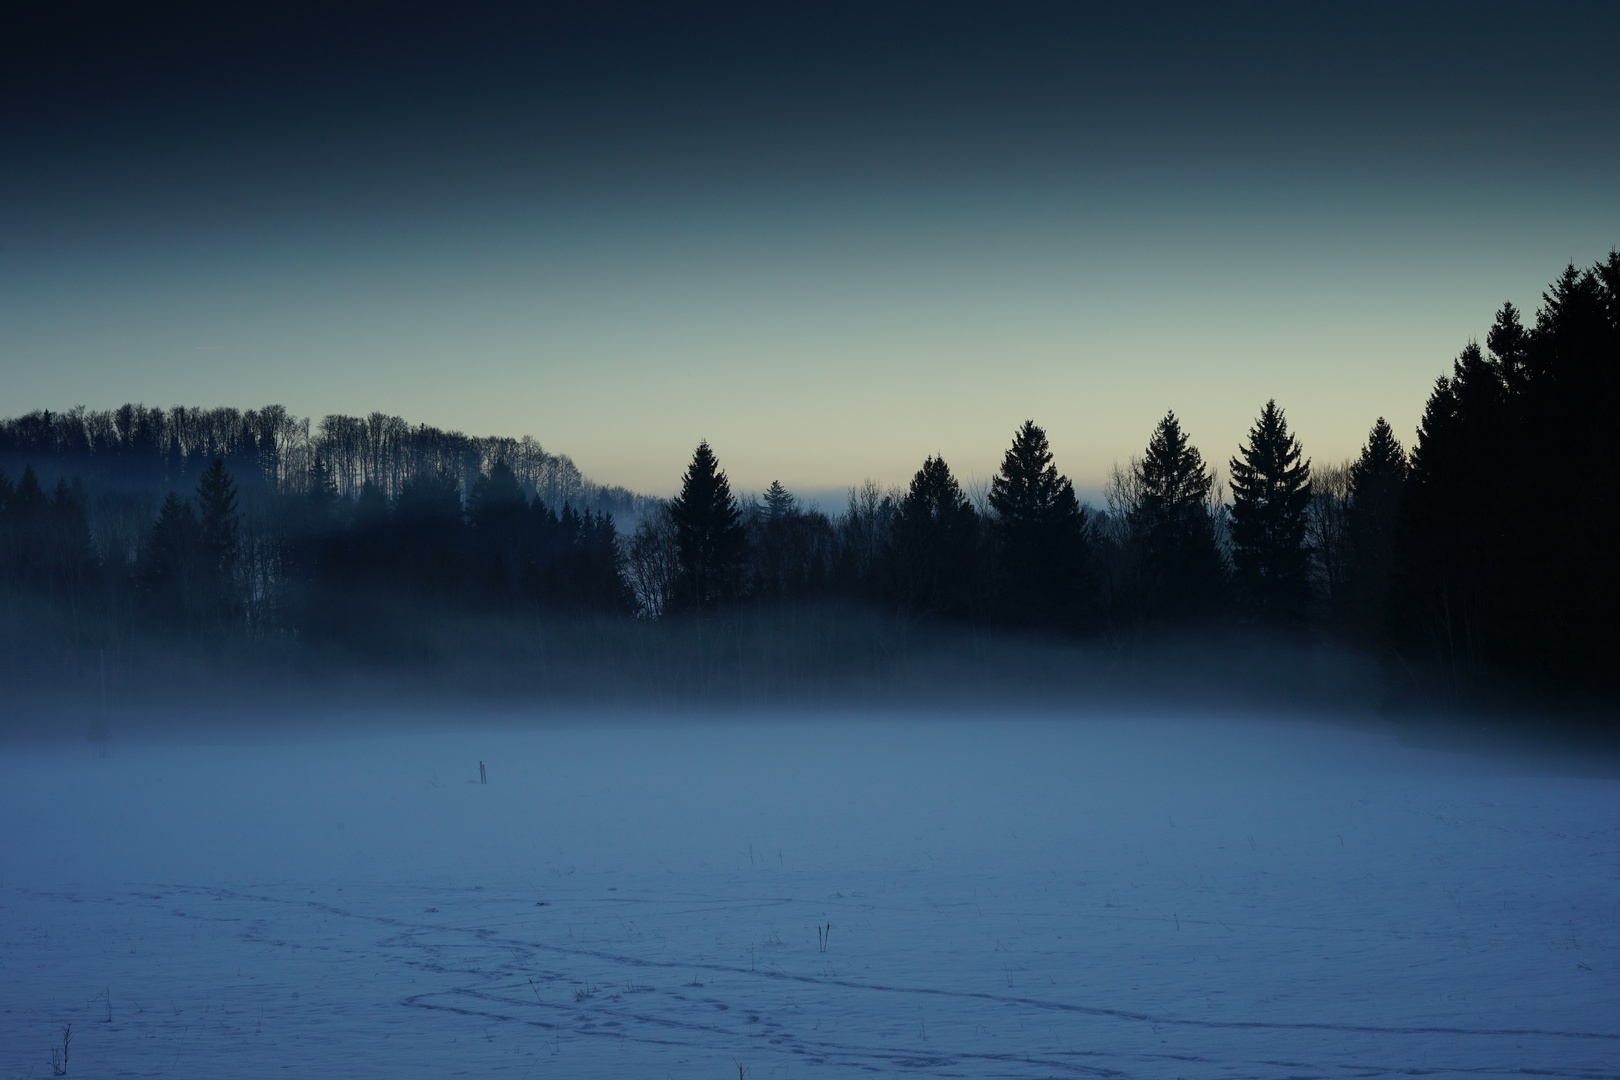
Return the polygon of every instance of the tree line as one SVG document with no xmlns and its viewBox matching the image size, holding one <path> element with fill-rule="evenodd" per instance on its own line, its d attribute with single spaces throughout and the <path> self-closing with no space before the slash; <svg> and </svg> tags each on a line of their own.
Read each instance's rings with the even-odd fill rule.
<svg viewBox="0 0 1620 1080">
<path fill-rule="evenodd" d="M 621 488 L 591 483 L 567 456 L 550 453 L 531 437 L 474 437 L 378 412 L 362 417 L 330 414 L 314 425 L 277 404 L 255 409 L 173 407 L 167 410 L 128 403 L 114 410 L 89 410 L 81 406 L 62 412 L 40 410 L 0 422 L 0 467 L 9 467 L 14 477 L 26 463 L 48 468 L 53 476 L 78 476 L 97 494 L 157 494 L 191 487 L 215 458 L 221 458 L 246 497 L 303 493 L 314 480 L 316 459 L 341 496 L 352 499 L 369 483 L 391 500 L 415 476 L 443 473 L 453 476 L 464 493 L 496 461 L 505 462 L 528 493 L 559 507 L 566 501 L 577 508 L 634 516 L 654 501 Z"/>
<path fill-rule="evenodd" d="M 777 482 L 758 497 L 735 495 L 713 446 L 700 442 L 673 499 L 592 500 L 583 480 L 551 483 L 567 459 L 545 454 L 532 440 L 480 440 L 383 417 L 326 417 L 315 434 L 280 410 L 123 410 L 32 415 L 0 423 L 0 461 L 23 462 L 14 475 L 0 471 L 0 569 L 9 606 L 86 645 L 119 637 L 285 639 L 338 649 L 391 651 L 409 628 L 453 616 L 506 619 L 601 617 L 686 625 L 750 605 L 843 604 L 888 611 L 903 622 L 943 621 L 1074 636 L 1214 633 L 1241 626 L 1337 636 L 1463 681 L 1497 673 L 1611 693 L 1614 689 L 1617 479 L 1604 454 L 1620 365 L 1620 253 L 1582 272 L 1571 267 L 1550 286 L 1531 327 L 1505 304 L 1481 346 L 1470 342 L 1431 393 L 1410 454 L 1380 417 L 1353 461 L 1315 466 L 1276 401 L 1264 402 L 1221 480 L 1172 411 L 1159 420 L 1140 455 L 1113 470 L 1101 508 L 1082 504 L 1033 419 L 1016 430 L 987 492 L 971 499 L 943 458 L 928 456 L 904 488 L 857 487 L 837 515 L 805 505 Z M 120 517 L 117 500 L 159 478 L 167 491 Z"/>
</svg>

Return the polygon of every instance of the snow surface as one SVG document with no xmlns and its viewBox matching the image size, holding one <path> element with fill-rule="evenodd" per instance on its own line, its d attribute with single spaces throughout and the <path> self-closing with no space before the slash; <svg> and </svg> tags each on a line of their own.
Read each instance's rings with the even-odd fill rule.
<svg viewBox="0 0 1620 1080">
<path fill-rule="evenodd" d="M 69 1076 L 731 1077 L 854 1076 L 1362 1077 L 1401 1074 L 1620 1076 L 1620 782 L 1545 774 L 1497 761 L 1402 746 L 1387 736 L 1303 722 L 1031 719 L 733 719 L 676 723 L 649 717 L 386 735 L 118 742 L 104 760 L 85 743 L 4 747 L 0 761 L 0 1077 L 50 1076 L 49 1053 L 71 1021 Z"/>
</svg>

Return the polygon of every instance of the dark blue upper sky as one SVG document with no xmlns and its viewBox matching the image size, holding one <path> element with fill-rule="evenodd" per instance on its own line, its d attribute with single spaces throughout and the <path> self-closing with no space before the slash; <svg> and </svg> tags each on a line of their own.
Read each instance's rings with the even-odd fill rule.
<svg viewBox="0 0 1620 1080">
<path fill-rule="evenodd" d="M 1062 465 L 1084 485 L 1136 450 L 1166 407 L 1180 411 L 1212 460 L 1223 461 L 1264 399 L 1276 395 L 1317 458 L 1342 458 L 1379 413 L 1409 432 L 1429 382 L 1504 299 L 1534 310 L 1540 287 L 1570 259 L 1589 262 L 1620 241 L 1620 16 L 1615 5 L 1428 6 L 724 5 L 199 5 L 151 10 L 25 3 L 0 80 L 0 353 L 8 412 L 73 404 L 282 401 L 302 413 L 383 409 L 478 432 L 531 432 L 602 479 L 668 489 L 693 442 L 710 437 L 742 486 L 903 480 L 927 452 L 943 451 L 964 475 L 985 476 L 1025 415 L 1047 424 Z"/>
</svg>

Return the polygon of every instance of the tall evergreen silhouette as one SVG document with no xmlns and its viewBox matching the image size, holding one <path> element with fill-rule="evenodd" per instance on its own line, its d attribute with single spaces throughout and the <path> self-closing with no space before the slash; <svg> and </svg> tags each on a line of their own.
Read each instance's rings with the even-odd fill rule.
<svg viewBox="0 0 1620 1080">
<path fill-rule="evenodd" d="M 196 489 L 196 504 L 203 551 L 217 565 L 221 573 L 229 573 L 237 555 L 241 515 L 238 509 L 238 497 L 234 480 L 224 465 L 223 458 L 215 457 L 200 478 Z"/>
<path fill-rule="evenodd" d="M 1471 341 L 1456 358 L 1451 376 L 1439 378 L 1426 404 L 1411 457 L 1397 525 L 1392 614 L 1399 644 L 1458 673 L 1473 674 L 1502 650 L 1492 639 L 1503 625 L 1502 558 L 1507 553 L 1506 522 L 1496 501 L 1513 465 L 1513 448 L 1505 442 L 1511 428 L 1510 397 L 1500 369 Z"/>
<path fill-rule="evenodd" d="M 467 501 L 467 518 L 480 563 L 480 574 L 486 586 L 499 596 L 508 596 L 519 569 L 525 530 L 529 520 L 528 501 L 512 469 L 503 461 L 497 461 L 475 483 Z"/>
<path fill-rule="evenodd" d="M 1496 669 L 1551 680 L 1562 686 L 1613 689 L 1620 685 L 1620 636 L 1613 613 L 1620 601 L 1620 562 L 1612 554 L 1620 519 L 1620 475 L 1610 461 L 1611 428 L 1620 410 L 1620 252 L 1584 271 L 1569 266 L 1543 295 L 1533 328 L 1525 328 L 1515 307 L 1504 304 L 1486 337 L 1486 350 L 1471 342 L 1458 357 L 1449 377 L 1438 379 L 1425 407 L 1398 516 L 1389 610 L 1397 643 L 1408 653 L 1465 676 Z M 1509 492 L 1534 501 L 1536 513 L 1510 512 L 1502 503 Z"/>
<path fill-rule="evenodd" d="M 1045 431 L 1029 420 L 1018 429 L 988 492 L 993 511 L 1002 616 L 1029 625 L 1074 627 L 1084 619 L 1090 584 L 1090 541 L 1085 512 L 1079 505 L 1070 480 L 1056 471 Z"/>
<path fill-rule="evenodd" d="M 200 584 L 215 617 L 228 622 L 238 613 L 240 598 L 236 577 L 239 553 L 239 534 L 241 519 L 235 482 L 224 466 L 223 458 L 216 456 L 199 479 L 195 499 L 198 527 L 198 541 L 203 580 Z"/>
<path fill-rule="evenodd" d="M 189 631 L 201 607 L 209 582 L 200 526 L 190 503 L 171 490 L 166 496 L 143 551 L 140 579 L 149 609 L 160 619 Z"/>
<path fill-rule="evenodd" d="M 887 557 L 892 589 L 901 609 L 913 615 L 966 615 L 974 609 L 978 580 L 976 561 L 979 537 L 979 519 L 943 458 L 931 455 L 913 478 L 906 496 L 900 500 L 892 519 Z"/>
<path fill-rule="evenodd" d="M 797 506 L 797 500 L 779 481 L 773 480 L 763 495 L 763 500 L 767 517 L 773 520 L 779 519 L 793 512 Z"/>
<path fill-rule="evenodd" d="M 1134 467 L 1136 504 L 1128 509 L 1130 528 L 1140 551 L 1142 601 L 1148 617 L 1175 622 L 1208 616 L 1219 601 L 1225 571 L 1209 503 L 1214 482 L 1197 448 L 1192 445 L 1172 410 L 1157 424 L 1143 457 Z"/>
<path fill-rule="evenodd" d="M 1297 622 L 1305 618 L 1310 598 L 1310 563 L 1305 537 L 1311 492 L 1308 460 L 1302 460 L 1302 446 L 1290 433 L 1282 410 L 1268 400 L 1237 456 L 1230 461 L 1232 495 L 1231 526 L 1235 586 L 1250 615 L 1260 621 L 1276 623 Z"/>
<path fill-rule="evenodd" d="M 669 504 L 669 513 L 675 526 L 677 549 L 682 570 L 674 600 L 677 610 L 708 611 L 736 595 L 743 551 L 744 535 L 741 510 L 707 440 L 700 442 L 683 477 L 681 491 Z"/>
<path fill-rule="evenodd" d="M 1355 631 L 1362 637 L 1375 637 L 1381 630 L 1386 606 L 1400 502 L 1408 471 L 1407 455 L 1386 420 L 1379 416 L 1350 471 L 1350 495 L 1347 513 L 1347 528 L 1350 547 L 1349 618 Z"/>
<path fill-rule="evenodd" d="M 10 494 L 8 513 L 12 537 L 14 563 L 10 574 L 24 586 L 38 586 L 48 580 L 50 563 L 49 502 L 31 465 L 26 465 L 15 488 Z"/>
</svg>

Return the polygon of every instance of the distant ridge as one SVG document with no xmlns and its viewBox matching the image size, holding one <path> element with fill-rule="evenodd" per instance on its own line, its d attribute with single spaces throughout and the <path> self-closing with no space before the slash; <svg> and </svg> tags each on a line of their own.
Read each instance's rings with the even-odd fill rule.
<svg viewBox="0 0 1620 1080">
<path fill-rule="evenodd" d="M 38 410 L 0 421 L 0 465 L 15 473 L 30 463 L 43 478 L 78 477 L 97 487 L 130 490 L 189 490 L 212 458 L 221 456 L 248 496 L 255 490 L 283 493 L 305 491 L 315 459 L 321 459 L 344 497 L 352 497 L 370 482 L 391 499 L 407 479 L 422 473 L 445 472 L 455 479 L 465 497 L 481 473 L 500 460 L 508 464 L 530 497 L 538 497 L 550 505 L 611 514 L 628 526 L 660 501 L 622 487 L 598 484 L 585 477 L 568 456 L 547 451 L 531 436 L 471 436 L 375 411 L 364 417 L 329 414 L 315 424 L 277 404 L 254 409 L 129 405 L 98 411 L 79 406 L 63 411 Z"/>
</svg>

